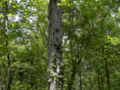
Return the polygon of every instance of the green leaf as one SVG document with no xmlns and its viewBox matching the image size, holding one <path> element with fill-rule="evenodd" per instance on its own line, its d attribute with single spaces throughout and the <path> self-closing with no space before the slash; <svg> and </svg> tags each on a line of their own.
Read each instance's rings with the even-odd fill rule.
<svg viewBox="0 0 120 90">
<path fill-rule="evenodd" d="M 58 7 L 59 6 L 63 5 L 61 3 L 57 3 Z"/>
<path fill-rule="evenodd" d="M 67 5 L 70 6 L 70 4 Z"/>
<path fill-rule="evenodd" d="M 120 15 L 120 8 L 118 11 Z"/>
<path fill-rule="evenodd" d="M 16 8 L 16 6 L 13 6 L 13 8 Z"/>
<path fill-rule="evenodd" d="M 0 16 L 1 17 L 3 17 L 2 13 Z"/>
<path fill-rule="evenodd" d="M 11 14 L 6 15 L 9 17 L 13 17 L 14 15 L 10 13 Z"/>
<path fill-rule="evenodd" d="M 12 23 L 12 26 L 15 26 L 15 23 Z"/>
</svg>

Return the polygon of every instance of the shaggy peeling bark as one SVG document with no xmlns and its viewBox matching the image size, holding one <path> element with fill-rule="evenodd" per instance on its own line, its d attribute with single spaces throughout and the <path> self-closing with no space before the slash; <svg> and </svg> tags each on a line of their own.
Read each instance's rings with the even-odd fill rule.
<svg viewBox="0 0 120 90">
<path fill-rule="evenodd" d="M 61 7 L 56 4 L 61 2 L 59 1 L 61 0 L 50 0 L 49 5 L 49 13 L 48 11 L 49 15 L 48 17 L 49 19 L 49 28 L 48 43 L 48 56 L 49 64 L 48 62 L 49 66 L 48 64 L 49 77 L 48 81 L 49 85 L 48 90 L 57 90 L 58 82 L 57 82 L 59 78 L 59 84 L 63 85 L 62 84 L 62 82 L 60 82 L 61 73 L 61 69 L 60 71 L 62 64 L 62 49 L 61 51 L 62 47 L 62 27 L 61 29 L 62 20 Z"/>
</svg>

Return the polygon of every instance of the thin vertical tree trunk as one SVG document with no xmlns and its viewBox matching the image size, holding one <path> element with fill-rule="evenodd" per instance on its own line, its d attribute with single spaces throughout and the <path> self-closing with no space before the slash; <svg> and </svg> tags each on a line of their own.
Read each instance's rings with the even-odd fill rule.
<svg viewBox="0 0 120 90">
<path fill-rule="evenodd" d="M 72 71 L 72 72 L 70 80 L 68 84 L 67 90 L 72 90 L 75 77 L 76 73 L 80 72 L 77 70 L 77 69 L 80 64 L 82 60 L 82 57 L 79 56 L 79 52 L 78 54 L 75 59 L 76 60 L 73 60 L 72 64 L 73 62 Z M 77 61 L 78 59 L 78 63 Z"/>
<path fill-rule="evenodd" d="M 79 53 L 78 53 L 74 61 L 73 59 L 72 61 L 73 65 L 72 63 L 73 67 L 72 65 L 73 69 L 72 67 L 72 72 L 70 80 L 68 84 L 67 90 L 72 90 L 73 86 L 73 84 L 75 77 L 76 73 L 79 73 L 79 69 L 78 71 L 77 69 L 81 63 L 82 59 L 82 52 L 81 54 Z M 80 52 L 83 46 L 83 41 L 84 35 L 83 35 L 81 40 L 81 44 L 78 43 L 78 47 L 80 50 Z M 81 87 L 80 85 L 81 90 L 82 90 L 82 86 Z M 71 55 L 72 57 L 72 52 Z M 82 85 L 81 83 L 81 80 L 80 83 Z M 70 43 L 70 45 L 71 45 L 71 44 Z M 72 47 L 71 46 L 71 48 L 72 48 Z M 78 61 L 77 62 L 77 60 L 78 60 Z"/>
<path fill-rule="evenodd" d="M 78 57 L 78 55 L 75 60 L 75 62 L 73 59 L 73 65 L 72 72 L 69 83 L 68 84 L 68 89 L 66 90 L 72 90 L 73 84 L 75 78 L 77 66 L 76 67 L 77 62 L 76 61 Z"/>
<path fill-rule="evenodd" d="M 101 86 L 102 90 L 104 90 L 104 83 L 102 75 L 102 73 L 100 73 L 101 82 Z"/>
<path fill-rule="evenodd" d="M 104 56 L 104 57 L 105 65 L 105 69 L 107 80 L 107 82 L 108 90 L 110 90 L 110 81 L 109 77 L 110 79 L 108 68 L 107 58 Z M 103 46 L 102 49 L 102 50 L 103 56 L 104 54 L 105 56 L 105 51 Z"/>
<path fill-rule="evenodd" d="M 80 82 L 80 90 L 82 90 L 82 80 L 81 76 L 82 70 L 79 70 L 79 74 Z"/>
<path fill-rule="evenodd" d="M 104 61 L 105 59 L 105 68 L 107 80 L 108 90 L 110 90 L 110 84 L 109 77 L 110 79 L 109 74 L 108 68 L 107 59 L 105 57 Z"/>
<path fill-rule="evenodd" d="M 3 79 L 2 86 L 1 90 L 5 90 L 6 86 L 6 72 L 5 61 L 4 63 L 5 59 L 3 62 L 4 73 L 3 71 L 3 76 L 4 74 Z"/>
<path fill-rule="evenodd" d="M 80 90 L 82 90 L 82 68 L 80 67 L 79 73 L 80 83 Z M 81 65 L 81 64 L 82 60 L 82 55 L 83 57 L 82 51 L 79 57 L 78 58 L 78 62 L 79 60 L 78 65 L 79 66 L 80 65 Z M 84 33 L 81 40 L 81 45 L 79 46 L 79 43 L 78 46 L 79 48 L 80 47 L 80 52 L 81 51 L 83 47 L 83 43 Z"/>
<path fill-rule="evenodd" d="M 10 57 L 8 49 L 8 15 L 7 17 L 8 11 L 8 1 L 6 1 L 5 4 L 5 12 L 4 16 L 5 26 L 5 33 L 6 45 L 7 49 L 6 47 L 6 53 L 8 64 L 8 85 L 7 90 L 10 90 L 10 83 L 11 85 L 10 80 L 10 70 L 11 72 L 10 65 Z"/>
<path fill-rule="evenodd" d="M 4 73 L 3 81 L 2 85 L 2 89 L 0 90 L 5 90 L 6 86 L 5 83 L 6 85 L 6 80 L 5 82 L 6 77 L 6 73 Z"/>
<path fill-rule="evenodd" d="M 62 47 L 62 17 L 61 6 L 58 6 L 58 3 L 60 3 L 60 0 L 50 0 L 49 5 L 48 20 L 49 18 L 49 28 L 48 43 L 48 56 L 49 64 L 48 62 L 49 77 L 48 81 L 49 85 L 48 90 L 57 90 L 58 82 L 57 82 L 61 76 L 60 73 L 61 75 L 61 67 L 63 63 L 62 62 L 62 49 L 61 51 Z"/>
<path fill-rule="evenodd" d="M 97 69 L 98 78 L 98 82 L 99 90 L 101 90 L 101 86 L 100 77 L 99 69 Z"/>
</svg>

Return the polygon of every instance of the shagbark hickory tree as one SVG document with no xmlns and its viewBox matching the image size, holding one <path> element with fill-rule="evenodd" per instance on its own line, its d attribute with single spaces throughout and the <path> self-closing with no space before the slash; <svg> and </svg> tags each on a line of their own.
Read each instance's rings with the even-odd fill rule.
<svg viewBox="0 0 120 90">
<path fill-rule="evenodd" d="M 48 40 L 49 38 L 48 43 L 48 51 L 49 67 L 48 65 L 49 71 L 49 85 L 48 89 L 51 90 L 57 90 L 58 83 L 57 81 L 61 80 L 59 79 L 61 72 L 60 67 L 61 69 L 62 57 L 62 49 L 61 51 L 62 47 L 62 26 L 61 28 L 62 22 L 62 18 L 61 7 L 57 5 L 59 4 L 57 3 L 60 3 L 60 0 L 50 0 L 49 5 L 49 17 L 48 15 L 49 21 L 49 31 Z M 61 81 L 60 83 L 62 83 Z"/>
</svg>

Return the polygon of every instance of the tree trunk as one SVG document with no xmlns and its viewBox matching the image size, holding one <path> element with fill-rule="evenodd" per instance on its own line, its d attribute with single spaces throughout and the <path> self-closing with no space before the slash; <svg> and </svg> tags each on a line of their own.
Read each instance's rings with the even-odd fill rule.
<svg viewBox="0 0 120 90">
<path fill-rule="evenodd" d="M 101 86 L 100 77 L 99 69 L 97 69 L 98 78 L 98 82 L 99 90 L 101 90 Z"/>
<path fill-rule="evenodd" d="M 107 80 L 107 82 L 108 90 L 110 90 L 110 79 L 108 78 L 110 78 L 108 69 L 108 65 L 107 58 L 105 56 L 105 51 L 103 46 L 102 48 L 102 52 L 104 56 L 105 65 L 105 69 Z"/>
<path fill-rule="evenodd" d="M 8 62 L 8 86 L 7 90 L 10 90 L 10 83 L 11 85 L 10 80 L 10 70 L 11 72 L 10 65 L 10 58 L 8 48 L 8 15 L 7 17 L 8 11 L 8 1 L 6 1 L 5 4 L 5 11 L 4 15 L 5 29 L 5 33 L 6 45 L 7 49 L 6 47 L 6 54 Z"/>
<path fill-rule="evenodd" d="M 110 84 L 109 77 L 110 79 L 109 74 L 108 68 L 107 59 L 105 57 L 104 61 L 105 59 L 105 68 L 107 80 L 108 90 L 110 90 Z"/>
<path fill-rule="evenodd" d="M 101 85 L 101 89 L 104 90 L 104 82 L 103 78 L 102 73 L 100 73 Z"/>
<path fill-rule="evenodd" d="M 73 61 L 73 65 L 72 72 L 69 83 L 68 84 L 68 89 L 66 90 L 72 90 L 73 84 L 75 77 L 77 67 L 76 66 L 76 61 L 77 60 Z"/>
<path fill-rule="evenodd" d="M 3 73 L 4 77 L 3 75 L 2 87 L 1 90 L 5 90 L 6 86 L 6 73 L 5 62 L 4 63 L 5 59 L 3 62 L 4 73 L 3 71 Z"/>
<path fill-rule="evenodd" d="M 82 90 L 82 77 L 81 79 L 82 70 L 79 70 L 79 74 L 80 82 L 80 90 Z"/>
<path fill-rule="evenodd" d="M 61 0 L 50 0 L 49 5 L 49 11 L 48 13 L 49 17 L 48 15 L 49 23 L 49 28 L 48 43 L 48 56 L 49 64 L 48 62 L 49 77 L 48 81 L 49 85 L 48 90 L 57 90 L 58 82 L 57 82 L 61 76 L 60 73 L 61 75 L 61 67 L 63 63 L 62 62 L 62 49 L 61 51 L 62 47 L 62 25 L 61 27 L 62 23 L 62 18 L 61 7 L 56 4 L 61 2 L 59 1 Z"/>
</svg>

